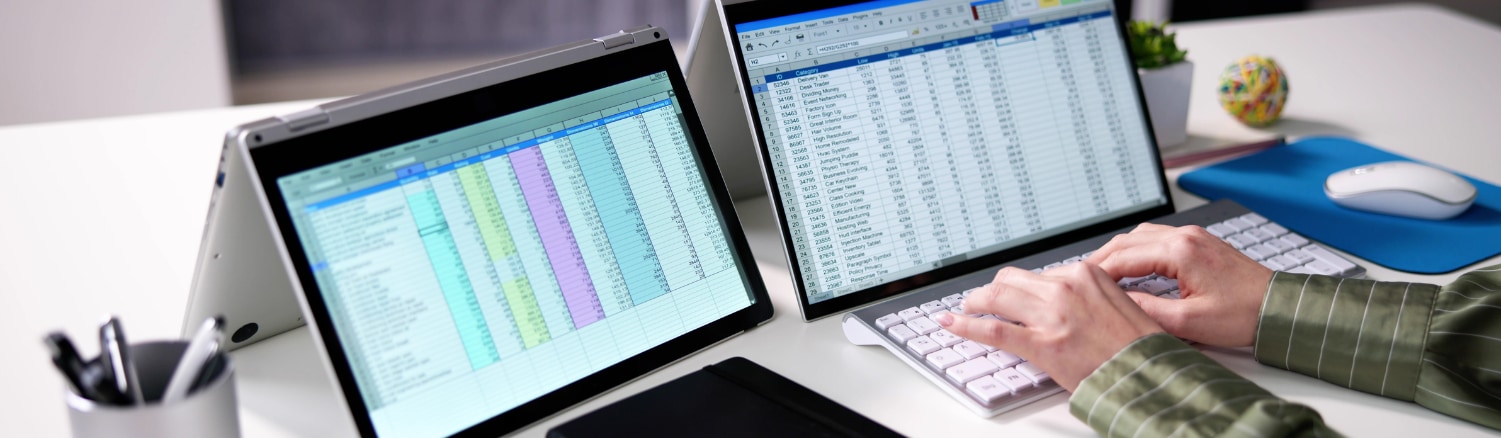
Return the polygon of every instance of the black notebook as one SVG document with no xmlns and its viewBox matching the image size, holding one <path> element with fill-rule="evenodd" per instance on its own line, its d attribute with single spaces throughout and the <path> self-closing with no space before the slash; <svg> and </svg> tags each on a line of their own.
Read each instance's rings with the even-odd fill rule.
<svg viewBox="0 0 1501 438">
<path fill-rule="evenodd" d="M 901 436 L 895 432 L 809 389 L 747 359 L 734 357 L 689 374 L 589 413 L 549 430 L 548 437 L 635 436 L 698 436 L 711 435 L 719 437 L 750 436 Z"/>
</svg>

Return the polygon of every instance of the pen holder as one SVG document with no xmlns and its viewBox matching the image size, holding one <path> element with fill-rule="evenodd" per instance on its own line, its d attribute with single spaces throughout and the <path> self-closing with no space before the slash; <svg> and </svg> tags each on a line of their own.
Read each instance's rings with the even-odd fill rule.
<svg viewBox="0 0 1501 438">
<path fill-rule="evenodd" d="M 133 360 L 146 403 L 126 406 L 100 403 L 69 390 L 66 397 L 73 437 L 239 437 L 238 411 L 232 364 L 223 352 L 216 353 L 225 364 L 202 387 L 183 398 L 170 403 L 160 403 L 165 388 L 188 345 L 187 341 L 161 341 L 131 344 Z"/>
</svg>

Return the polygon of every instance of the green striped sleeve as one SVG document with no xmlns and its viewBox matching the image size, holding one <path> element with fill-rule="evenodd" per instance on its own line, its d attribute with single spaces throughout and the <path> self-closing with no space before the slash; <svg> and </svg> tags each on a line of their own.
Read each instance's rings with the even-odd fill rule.
<svg viewBox="0 0 1501 438">
<path fill-rule="evenodd" d="M 1402 400 L 1413 401 L 1432 410 L 1494 428 L 1501 428 L 1501 265 L 1471 271 L 1445 287 L 1413 283 L 1398 283 L 1281 273 L 1275 274 L 1265 300 L 1255 342 L 1255 355 L 1259 362 L 1308 375 L 1345 387 Z"/>
<path fill-rule="evenodd" d="M 1437 295 L 1416 387 L 1415 402 L 1429 409 L 1501 430 L 1501 264 L 1469 272 L 1442 288 Z"/>
<path fill-rule="evenodd" d="M 1264 301 L 1255 340 L 1255 356 L 1261 363 L 1308 375 L 1345 387 L 1402 400 L 1413 400 L 1426 335 L 1438 286 L 1420 284 L 1381 282 L 1279 272 L 1275 274 Z"/>
<path fill-rule="evenodd" d="M 1251 382 L 1235 374 L 1175 337 L 1164 334 L 1155 334 L 1138 339 L 1098 368 L 1079 385 L 1070 399 L 1071 413 L 1105 437 L 1163 436 L 1264 436 L 1339 435 L 1326 427 L 1318 413 L 1303 405 L 1282 400 Z"/>
</svg>

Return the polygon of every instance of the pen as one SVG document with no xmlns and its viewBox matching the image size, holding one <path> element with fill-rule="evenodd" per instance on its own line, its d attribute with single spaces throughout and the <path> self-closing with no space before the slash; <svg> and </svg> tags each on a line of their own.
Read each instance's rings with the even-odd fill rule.
<svg viewBox="0 0 1501 438">
<path fill-rule="evenodd" d="M 139 383 L 123 330 L 121 323 L 117 317 L 112 316 L 100 327 L 101 347 L 101 359 L 110 375 L 105 376 L 112 382 L 116 390 L 123 395 L 125 404 L 139 404 L 144 402 Z"/>
<path fill-rule="evenodd" d="M 1164 156 L 1162 160 L 1165 168 L 1171 168 L 1183 166 L 1215 158 L 1241 153 L 1261 150 L 1285 144 L 1285 136 L 1279 136 L 1274 139 L 1203 151 L 1184 154 L 1170 157 Z"/>
<path fill-rule="evenodd" d="M 84 364 L 72 342 L 66 335 L 60 332 L 54 332 L 49 334 L 44 338 L 44 342 L 51 352 L 53 363 L 63 375 L 67 382 L 76 394 L 93 399 L 91 395 L 91 389 L 85 389 L 82 379 Z"/>
<path fill-rule="evenodd" d="M 220 346 L 220 329 L 224 323 L 222 317 L 207 318 L 188 344 L 170 378 L 165 391 L 161 399 L 161 403 L 170 403 L 185 398 L 207 368 L 208 363 L 219 350 Z"/>
</svg>

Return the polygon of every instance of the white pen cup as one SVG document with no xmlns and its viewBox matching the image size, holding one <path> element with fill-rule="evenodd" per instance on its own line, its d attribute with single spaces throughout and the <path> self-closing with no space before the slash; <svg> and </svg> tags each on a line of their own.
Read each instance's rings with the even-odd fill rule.
<svg viewBox="0 0 1501 438">
<path fill-rule="evenodd" d="M 239 437 L 238 411 L 232 363 L 223 352 L 216 353 L 223 362 L 200 388 L 181 399 L 162 403 L 162 395 L 188 345 L 188 341 L 160 341 L 131 344 L 130 348 L 137 375 L 146 403 L 138 405 L 119 405 L 97 402 L 68 389 L 66 396 L 72 435 L 81 438 L 106 437 Z"/>
</svg>

